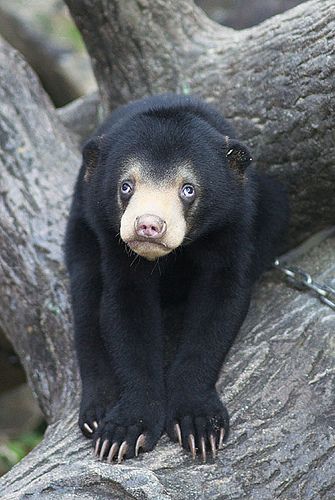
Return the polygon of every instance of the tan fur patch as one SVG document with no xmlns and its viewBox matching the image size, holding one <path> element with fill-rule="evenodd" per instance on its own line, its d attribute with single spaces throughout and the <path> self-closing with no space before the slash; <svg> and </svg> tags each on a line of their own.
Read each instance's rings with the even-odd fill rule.
<svg viewBox="0 0 335 500">
<path fill-rule="evenodd" d="M 132 250 L 149 260 L 154 260 L 169 253 L 180 245 L 184 239 L 187 228 L 187 224 L 185 219 L 183 203 L 179 195 L 182 185 L 186 182 L 194 182 L 194 174 L 190 166 L 186 165 L 182 165 L 177 169 L 177 173 L 168 176 L 157 186 L 157 180 L 151 178 L 149 170 L 147 166 L 137 161 L 130 161 L 123 171 L 123 179 L 130 179 L 134 182 L 135 188 L 134 192 L 121 218 L 120 235 L 123 241 L 128 244 Z M 151 214 L 159 217 L 166 222 L 167 230 L 158 244 L 153 241 L 138 241 L 135 229 L 135 222 L 136 218 L 146 214 Z M 119 194 L 119 204 L 121 209 L 122 202 Z"/>
</svg>

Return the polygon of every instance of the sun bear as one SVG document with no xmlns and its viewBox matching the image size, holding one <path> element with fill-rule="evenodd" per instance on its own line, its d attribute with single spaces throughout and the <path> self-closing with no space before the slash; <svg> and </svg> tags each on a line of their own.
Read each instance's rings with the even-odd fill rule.
<svg viewBox="0 0 335 500">
<path fill-rule="evenodd" d="M 204 462 L 209 452 L 214 458 L 228 434 L 230 418 L 215 388 L 223 361 L 247 314 L 253 285 L 264 269 L 271 265 L 279 249 L 287 226 L 288 216 L 287 197 L 281 185 L 269 177 L 256 173 L 247 147 L 237 140 L 233 129 L 215 108 L 192 96 L 161 95 L 136 101 L 115 110 L 83 148 L 83 160 L 75 188 L 65 241 L 66 262 L 70 277 L 76 348 L 82 383 L 79 425 L 85 436 L 92 437 L 96 455 L 110 463 L 137 456 L 139 452 L 152 450 L 164 432 L 194 456 L 198 453 Z"/>
</svg>

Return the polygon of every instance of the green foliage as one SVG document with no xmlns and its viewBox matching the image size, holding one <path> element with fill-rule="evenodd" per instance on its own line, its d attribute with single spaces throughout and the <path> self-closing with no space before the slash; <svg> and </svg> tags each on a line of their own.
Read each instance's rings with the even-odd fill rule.
<svg viewBox="0 0 335 500">
<path fill-rule="evenodd" d="M 12 440 L 5 443 L 0 444 L 0 475 L 2 475 L 9 471 L 12 467 L 28 454 L 37 444 L 39 444 L 43 437 L 44 431 L 44 426 L 41 426 L 36 430 L 23 434 L 17 438 Z"/>
<path fill-rule="evenodd" d="M 55 13 L 51 16 L 49 12 L 37 14 L 35 20 L 42 30 L 42 31 L 55 38 L 59 41 L 63 41 L 66 46 L 71 45 L 74 50 L 81 51 L 84 49 L 84 44 L 80 33 L 73 22 L 67 11 L 62 10 Z"/>
<path fill-rule="evenodd" d="M 79 51 L 85 50 L 84 49 L 84 43 L 82 39 L 81 35 L 79 31 L 76 27 L 73 22 L 66 22 L 68 23 L 64 23 L 64 36 L 68 38 L 72 43 L 75 49 Z"/>
</svg>

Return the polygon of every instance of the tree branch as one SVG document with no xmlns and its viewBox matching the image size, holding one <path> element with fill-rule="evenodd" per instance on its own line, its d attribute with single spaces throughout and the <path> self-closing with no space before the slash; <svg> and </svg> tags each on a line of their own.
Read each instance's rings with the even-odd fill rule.
<svg viewBox="0 0 335 500">
<path fill-rule="evenodd" d="M 75 359 L 72 349 L 71 321 L 62 251 L 64 228 L 74 180 L 80 161 L 79 154 L 68 138 L 68 134 L 57 119 L 52 106 L 42 89 L 34 73 L 15 51 L 5 44 L 0 44 L 0 138 L 1 142 L 0 157 L 0 212 L 1 278 L 0 327 L 11 340 L 27 373 L 29 381 L 48 420 L 53 422 L 73 404 L 73 398 L 79 387 Z"/>
<path fill-rule="evenodd" d="M 100 102 L 99 96 L 97 92 L 94 92 L 83 97 L 79 98 L 67 105 L 57 109 L 56 112 L 61 121 L 73 136 L 74 141 L 80 146 L 98 126 L 102 120 L 103 113 Z"/>
</svg>

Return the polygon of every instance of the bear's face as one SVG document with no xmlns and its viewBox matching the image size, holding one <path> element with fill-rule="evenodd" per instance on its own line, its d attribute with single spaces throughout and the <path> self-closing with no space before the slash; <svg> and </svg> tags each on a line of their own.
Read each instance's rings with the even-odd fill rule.
<svg viewBox="0 0 335 500">
<path fill-rule="evenodd" d="M 143 119 L 122 127 L 101 138 L 93 139 L 84 149 L 84 161 L 87 165 L 85 179 L 94 201 L 101 211 L 101 220 L 108 221 L 124 242 L 132 251 L 149 260 L 154 260 L 168 254 L 182 245 L 190 243 L 208 232 L 222 228 L 226 220 L 233 217 L 243 193 L 243 179 L 245 168 L 242 164 L 250 165 L 250 154 L 244 146 L 220 134 L 200 120 L 183 123 L 170 120 L 158 120 Z"/>
<path fill-rule="evenodd" d="M 153 169 L 143 161 L 134 158 L 129 160 L 123 171 L 119 182 L 118 197 L 118 205 L 121 213 L 120 226 L 120 235 L 122 239 L 133 251 L 149 260 L 153 260 L 168 254 L 182 244 L 191 225 L 191 216 L 195 213 L 200 197 L 200 187 L 193 169 L 188 163 L 177 165 L 164 176 L 157 180 Z"/>
</svg>

